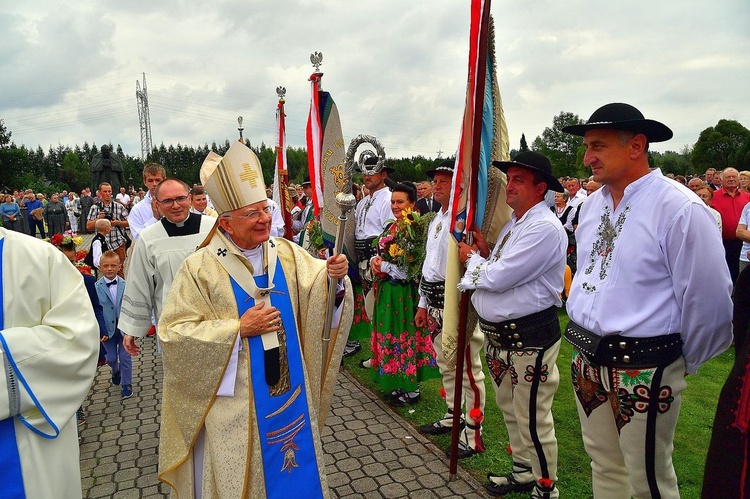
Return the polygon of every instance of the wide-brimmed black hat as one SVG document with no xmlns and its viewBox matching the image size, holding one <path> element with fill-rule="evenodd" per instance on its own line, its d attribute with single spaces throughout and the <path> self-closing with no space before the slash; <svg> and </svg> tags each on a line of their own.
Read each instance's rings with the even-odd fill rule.
<svg viewBox="0 0 750 499">
<path fill-rule="evenodd" d="M 311 182 L 309 177 L 306 176 L 301 184 L 301 187 L 310 186 L 311 186 Z"/>
<path fill-rule="evenodd" d="M 660 142 L 670 140 L 673 136 L 673 132 L 665 125 L 655 120 L 645 119 L 642 113 L 631 105 L 623 103 L 611 103 L 597 109 L 591 116 L 586 124 L 573 125 L 562 128 L 564 132 L 583 137 L 587 131 L 593 129 L 609 129 L 629 131 L 646 135 L 649 142 Z"/>
<path fill-rule="evenodd" d="M 365 175 L 370 175 L 383 172 L 384 171 L 387 173 L 392 173 L 395 171 L 393 168 L 386 166 L 384 162 L 381 163 L 381 168 L 377 169 L 378 161 L 379 157 L 373 155 L 366 158 L 363 165 L 358 169 Z"/>
<path fill-rule="evenodd" d="M 434 168 L 426 171 L 425 173 L 433 180 L 436 173 L 446 173 L 452 176 L 454 172 L 455 164 L 455 160 L 444 160 Z"/>
<path fill-rule="evenodd" d="M 525 151 L 518 154 L 513 161 L 494 161 L 492 164 L 507 174 L 509 168 L 514 166 L 526 169 L 540 175 L 544 179 L 548 189 L 557 192 L 563 192 L 564 189 L 560 182 L 553 176 L 551 164 L 547 157 L 539 153 L 532 151 Z"/>
</svg>

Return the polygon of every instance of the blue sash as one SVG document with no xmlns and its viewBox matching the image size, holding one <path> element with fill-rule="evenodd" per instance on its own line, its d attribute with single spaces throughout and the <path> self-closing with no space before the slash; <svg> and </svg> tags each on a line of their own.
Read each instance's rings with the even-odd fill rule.
<svg viewBox="0 0 750 499">
<path fill-rule="evenodd" d="M 287 499 L 291 497 L 322 498 L 323 494 L 315 450 L 304 377 L 304 366 L 285 275 L 281 264 L 277 260 L 274 283 L 274 291 L 271 295 L 271 304 L 279 310 L 286 333 L 286 346 L 291 385 L 291 389 L 282 395 L 274 397 L 270 396 L 265 374 L 265 358 L 261 336 L 247 338 L 250 357 L 251 390 L 255 401 L 256 413 L 263 464 L 264 481 L 268 499 Z M 256 302 L 230 277 L 240 316 Z M 257 286 L 261 288 L 267 287 L 268 274 L 254 277 Z"/>
<path fill-rule="evenodd" d="M 15 418 L 11 417 L 0 421 L 0 470 L 2 470 L 2 480 L 0 480 L 0 497 L 7 498 L 24 498 L 25 494 L 19 453 L 16 439 L 14 423 Z M 0 241 L 0 331 L 4 330 L 4 303 L 2 275 L 3 261 L 3 249 L 5 240 L 3 237 Z"/>
</svg>

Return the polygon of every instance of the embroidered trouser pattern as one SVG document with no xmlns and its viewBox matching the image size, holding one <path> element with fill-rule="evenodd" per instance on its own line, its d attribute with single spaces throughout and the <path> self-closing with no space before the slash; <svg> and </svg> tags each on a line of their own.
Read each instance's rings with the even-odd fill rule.
<svg viewBox="0 0 750 499">
<path fill-rule="evenodd" d="M 556 482 L 558 449 L 552 413 L 552 403 L 559 384 L 559 371 L 556 364 L 561 342 L 560 338 L 556 342 L 542 349 L 526 350 L 504 350 L 486 341 L 486 358 L 489 370 L 492 377 L 496 403 L 502 412 L 508 432 L 514 462 L 530 467 L 535 479 L 548 478 Z"/>
<path fill-rule="evenodd" d="M 467 343 L 466 354 L 464 358 L 464 370 L 462 396 L 466 409 L 466 420 L 468 424 L 478 428 L 482 420 L 476 421 L 468 415 L 472 409 L 480 409 L 483 418 L 485 403 L 485 377 L 481 361 L 481 352 L 484 341 L 484 335 L 477 327 L 474 333 L 467 331 Z M 455 369 L 450 369 L 443 354 L 442 341 L 442 310 L 428 306 L 427 310 L 428 318 L 428 328 L 433 338 L 433 345 L 436 353 L 437 363 L 442 379 L 442 383 L 446 394 L 445 398 L 448 408 L 452 410 L 454 406 L 454 394 L 456 378 Z M 467 426 L 461 438 L 470 446 L 477 450 L 484 450 L 480 432 Z"/>
<path fill-rule="evenodd" d="M 585 448 L 591 460 L 594 497 L 610 499 L 649 498 L 680 498 L 672 460 L 673 438 L 681 404 L 681 393 L 686 387 L 684 357 L 680 358 L 668 365 L 644 369 L 628 369 L 601 367 L 591 363 L 574 348 L 571 371 Z"/>
</svg>

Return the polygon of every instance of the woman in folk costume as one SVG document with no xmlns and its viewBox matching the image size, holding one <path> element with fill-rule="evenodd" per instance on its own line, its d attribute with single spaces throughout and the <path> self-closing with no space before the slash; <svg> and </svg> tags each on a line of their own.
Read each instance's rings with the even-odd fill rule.
<svg viewBox="0 0 750 499">
<path fill-rule="evenodd" d="M 395 219 L 385 230 L 378 243 L 378 256 L 371 258 L 371 264 L 376 280 L 376 295 L 371 344 L 373 355 L 369 365 L 374 369 L 373 376 L 383 391 L 391 392 L 390 403 L 397 406 L 415 402 L 420 398 L 419 381 L 439 377 L 436 358 L 429 332 L 415 326 L 414 319 L 419 302 L 418 279 L 424 259 L 426 233 L 430 218 L 420 219 L 419 214 L 412 211 L 416 200 L 416 190 L 412 183 L 402 183 L 392 186 L 391 207 Z"/>
<path fill-rule="evenodd" d="M 175 277 L 157 328 L 163 350 L 164 380 L 159 457 L 159 479 L 170 485 L 180 498 L 205 497 L 291 497 L 304 491 L 305 497 L 325 497 L 329 495 L 320 438 L 352 316 L 352 295 L 346 274 L 348 263 L 343 255 L 319 261 L 298 246 L 282 238 L 270 238 L 271 216 L 259 161 L 252 150 L 236 141 L 223 157 L 211 152 L 202 165 L 201 180 L 220 216 L 199 250 L 185 260 Z M 329 277 L 340 279 L 337 311 L 327 347 L 328 355 L 323 360 L 325 307 Z M 196 376 L 195 363 L 201 363 L 200 374 Z"/>
</svg>

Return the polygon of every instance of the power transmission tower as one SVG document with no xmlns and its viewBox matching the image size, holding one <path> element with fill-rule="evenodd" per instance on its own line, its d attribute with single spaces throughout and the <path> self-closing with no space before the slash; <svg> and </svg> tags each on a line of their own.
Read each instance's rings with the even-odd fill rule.
<svg viewBox="0 0 750 499">
<path fill-rule="evenodd" d="M 136 94 L 140 126 L 141 144 L 141 151 L 142 159 L 145 161 L 152 148 L 152 140 L 150 118 L 148 103 L 148 99 L 145 73 L 143 73 L 143 88 L 141 91 L 140 82 L 136 80 Z"/>
</svg>

